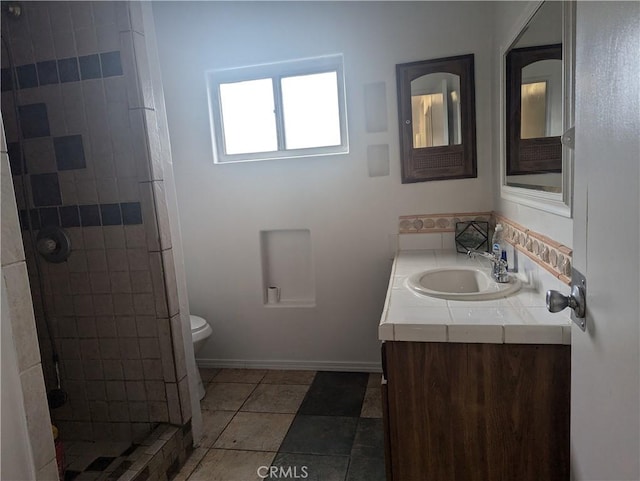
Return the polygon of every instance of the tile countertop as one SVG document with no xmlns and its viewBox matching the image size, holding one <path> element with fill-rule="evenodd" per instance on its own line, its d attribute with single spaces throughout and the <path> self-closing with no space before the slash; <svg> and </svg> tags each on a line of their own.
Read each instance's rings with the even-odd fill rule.
<svg viewBox="0 0 640 481">
<path fill-rule="evenodd" d="M 539 280 L 528 282 L 523 274 L 517 274 L 523 283 L 520 291 L 510 297 L 485 301 L 454 301 L 434 298 L 417 294 L 406 287 L 407 276 L 428 269 L 452 266 L 467 266 L 480 267 L 490 271 L 490 261 L 481 258 L 473 259 L 451 250 L 413 250 L 399 252 L 394 261 L 387 295 L 378 331 L 380 340 L 397 341 L 532 344 L 570 344 L 571 334 L 570 308 L 555 314 L 548 312 L 545 306 L 546 288 L 556 289 L 567 295 L 569 288 L 545 272 L 539 276 L 547 276 L 544 283 Z M 539 284 L 547 284 L 544 290 Z"/>
</svg>

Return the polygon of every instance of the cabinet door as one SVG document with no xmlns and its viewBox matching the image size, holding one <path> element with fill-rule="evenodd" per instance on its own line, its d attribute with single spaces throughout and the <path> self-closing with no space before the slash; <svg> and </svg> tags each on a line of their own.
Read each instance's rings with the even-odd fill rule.
<svg viewBox="0 0 640 481">
<path fill-rule="evenodd" d="M 569 346 L 388 342 L 386 349 L 390 457 L 393 479 L 405 481 L 442 481 L 461 480 L 514 481 L 567 480 L 569 473 Z"/>
</svg>

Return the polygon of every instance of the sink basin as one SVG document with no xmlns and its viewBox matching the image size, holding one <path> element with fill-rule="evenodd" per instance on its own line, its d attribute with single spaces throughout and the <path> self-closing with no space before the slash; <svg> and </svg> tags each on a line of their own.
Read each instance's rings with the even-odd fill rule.
<svg viewBox="0 0 640 481">
<path fill-rule="evenodd" d="M 521 282 L 515 277 L 511 275 L 508 283 L 497 283 L 483 270 L 471 267 L 446 267 L 423 271 L 410 276 L 407 281 L 408 287 L 415 292 L 432 297 L 453 300 L 488 300 L 506 297 L 520 290 Z"/>
</svg>

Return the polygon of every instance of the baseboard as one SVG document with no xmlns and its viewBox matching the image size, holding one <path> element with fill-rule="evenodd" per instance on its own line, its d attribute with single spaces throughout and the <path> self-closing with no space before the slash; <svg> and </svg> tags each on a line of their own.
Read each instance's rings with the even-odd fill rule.
<svg viewBox="0 0 640 481">
<path fill-rule="evenodd" d="M 201 368 L 240 368 L 261 369 L 284 370 L 299 370 L 332 371 L 367 372 L 382 372 L 381 364 L 376 362 L 344 362 L 322 361 L 300 361 L 278 360 L 247 360 L 213 359 L 196 359 L 197 366 Z"/>
</svg>

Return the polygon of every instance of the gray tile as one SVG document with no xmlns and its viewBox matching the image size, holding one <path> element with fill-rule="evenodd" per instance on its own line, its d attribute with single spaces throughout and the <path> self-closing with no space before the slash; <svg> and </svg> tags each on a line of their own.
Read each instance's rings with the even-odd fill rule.
<svg viewBox="0 0 640 481">
<path fill-rule="evenodd" d="M 351 457 L 346 481 L 386 481 L 384 458 L 375 458 Z"/>
<path fill-rule="evenodd" d="M 349 417 L 319 416 L 297 415 L 289 431 L 280 448 L 280 452 L 311 454 L 342 455 L 348 456 L 351 451 L 357 428 L 357 418 Z"/>
<path fill-rule="evenodd" d="M 273 461 L 270 474 L 266 479 L 271 481 L 280 480 L 306 479 L 308 481 L 344 481 L 350 459 L 346 456 L 324 456 L 304 454 L 279 453 Z"/>
<path fill-rule="evenodd" d="M 356 433 L 351 452 L 351 457 L 369 457 L 384 458 L 383 429 L 382 419 L 359 418 Z"/>
<path fill-rule="evenodd" d="M 359 417 L 368 380 L 368 374 L 364 373 L 342 372 L 318 372 L 299 411 L 300 414 L 309 415 Z"/>
</svg>

